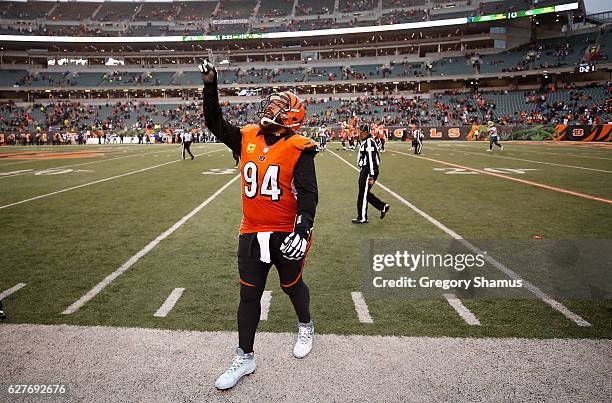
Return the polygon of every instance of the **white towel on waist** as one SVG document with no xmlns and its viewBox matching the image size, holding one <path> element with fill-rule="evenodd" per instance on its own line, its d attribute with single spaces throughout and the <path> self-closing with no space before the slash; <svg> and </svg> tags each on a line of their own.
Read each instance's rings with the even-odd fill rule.
<svg viewBox="0 0 612 403">
<path fill-rule="evenodd" d="M 257 232 L 257 238 L 260 248 L 260 260 L 265 263 L 271 263 L 270 252 L 270 247 L 269 243 L 272 232 Z"/>
</svg>

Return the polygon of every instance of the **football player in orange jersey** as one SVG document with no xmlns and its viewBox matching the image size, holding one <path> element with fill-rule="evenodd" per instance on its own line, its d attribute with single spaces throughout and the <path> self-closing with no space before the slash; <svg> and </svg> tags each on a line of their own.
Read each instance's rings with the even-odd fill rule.
<svg viewBox="0 0 612 403">
<path fill-rule="evenodd" d="M 380 152 L 385 152 L 386 134 L 387 129 L 385 127 L 383 123 L 381 123 L 377 128 L 378 139 Z"/>
<path fill-rule="evenodd" d="M 314 159 L 317 151 L 316 143 L 296 133 L 305 120 L 305 106 L 294 93 L 287 91 L 271 94 L 261 102 L 257 122 L 240 128 L 226 121 L 223 117 L 218 97 L 216 68 L 206 60 L 200 67 L 204 83 L 204 112 L 206 127 L 235 153 L 239 154 L 242 180 L 242 202 L 243 216 L 238 244 L 238 269 L 240 277 L 240 300 L 238 311 L 239 344 L 230 368 L 218 378 L 215 385 L 219 389 L 231 389 L 243 376 L 253 373 L 256 367 L 253 347 L 256 329 L 260 318 L 262 297 L 268 273 L 272 265 L 276 266 L 279 276 L 282 290 L 289 296 L 298 317 L 298 337 L 292 353 L 297 358 L 303 358 L 311 351 L 314 337 L 314 328 L 309 309 L 309 290 L 302 277 L 306 253 L 309 249 L 318 196 Z"/>
</svg>

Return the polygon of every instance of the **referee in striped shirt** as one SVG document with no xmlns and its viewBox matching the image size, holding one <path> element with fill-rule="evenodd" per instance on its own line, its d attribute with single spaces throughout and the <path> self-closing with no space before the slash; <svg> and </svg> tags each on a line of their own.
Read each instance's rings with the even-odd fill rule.
<svg viewBox="0 0 612 403">
<path fill-rule="evenodd" d="M 380 218 L 383 219 L 390 208 L 389 204 L 382 201 L 371 192 L 371 190 L 379 174 L 380 158 L 376 144 L 370 132 L 370 124 L 362 124 L 359 129 L 359 135 L 361 142 L 358 154 L 358 166 L 360 167 L 359 184 L 359 191 L 357 201 L 357 218 L 351 221 L 355 224 L 364 224 L 368 222 L 368 218 L 367 213 L 368 203 L 373 205 L 376 209 L 380 211 Z"/>
<path fill-rule="evenodd" d="M 183 133 L 181 137 L 182 137 L 183 146 L 182 151 L 182 158 L 184 161 L 185 157 L 185 152 L 189 153 L 190 156 L 192 161 L 195 158 L 193 154 L 192 154 L 190 150 L 190 146 L 192 142 L 192 134 L 188 131 Z"/>
</svg>

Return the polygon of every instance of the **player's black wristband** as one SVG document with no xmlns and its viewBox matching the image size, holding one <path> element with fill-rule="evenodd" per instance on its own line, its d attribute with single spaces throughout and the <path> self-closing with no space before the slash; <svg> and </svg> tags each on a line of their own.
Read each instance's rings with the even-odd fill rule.
<svg viewBox="0 0 612 403">
<path fill-rule="evenodd" d="M 314 221 L 314 217 L 310 213 L 306 212 L 299 212 L 296 216 L 294 227 L 294 232 L 298 233 L 298 234 L 307 239 L 313 226 Z"/>
</svg>

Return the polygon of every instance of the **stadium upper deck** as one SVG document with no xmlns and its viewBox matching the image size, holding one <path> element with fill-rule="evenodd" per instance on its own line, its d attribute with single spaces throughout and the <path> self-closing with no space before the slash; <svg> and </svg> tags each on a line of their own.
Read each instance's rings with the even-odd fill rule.
<svg viewBox="0 0 612 403">
<path fill-rule="evenodd" d="M 507 1 L 490 1 L 408 0 L 329 0 L 264 0 L 256 1 L 232 0 L 158 1 L 154 2 L 112 1 L 83 1 L 77 9 L 68 1 L 28 1 L 2 1 L 0 8 L 0 15 L 3 19 L 22 20 L 44 19 L 55 21 L 93 20 L 100 21 L 130 21 L 134 20 L 161 21 L 188 21 L 196 19 L 268 19 L 281 17 L 290 18 L 306 18 L 314 16 L 327 16 L 347 14 L 370 15 L 377 15 L 404 9 L 424 10 L 429 14 L 463 13 L 464 16 L 504 12 L 531 8 L 535 2 L 527 0 Z M 559 3 L 555 1 L 541 1 L 535 3 L 539 6 Z"/>
<path fill-rule="evenodd" d="M 294 88 L 302 94 L 371 93 L 421 93 L 450 89 L 510 87 L 519 88 L 555 80 L 562 82 L 602 82 L 609 79 L 607 61 L 612 44 L 612 35 L 605 25 L 576 32 L 559 33 L 565 28 L 588 27 L 575 23 L 584 18 L 582 3 L 563 12 L 521 13 L 534 7 L 534 1 L 484 1 L 447 3 L 442 1 L 407 0 L 359 1 L 261 1 L 255 2 L 224 0 L 219 1 L 145 2 L 80 2 L 76 8 L 65 2 L 1 2 L 0 7 L 0 28 L 4 34 L 17 34 L 17 39 L 40 33 L 29 42 L 5 41 L 0 50 L 0 97 L 15 99 L 114 97 L 143 91 L 147 96 L 160 97 L 195 96 L 201 84 L 195 65 L 212 50 L 220 71 L 221 89 L 228 95 L 265 93 L 275 88 Z M 254 36 L 221 38 L 206 36 L 186 38 L 180 35 L 193 34 L 187 27 L 194 27 L 196 34 L 234 32 L 234 28 L 246 27 L 249 31 L 261 29 L 277 32 L 277 37 L 261 38 Z M 167 37 L 179 34 L 177 42 L 142 42 L 122 39 L 123 43 L 96 43 L 107 36 L 130 35 L 160 35 Z M 353 28 L 334 35 L 328 33 L 302 37 L 303 31 L 329 28 Z M 464 19 L 447 26 L 438 26 L 441 20 L 462 14 Z M 595 72 L 576 74 L 580 64 L 597 67 Z M 537 3 L 537 7 L 560 4 L 546 0 Z M 91 35 L 87 43 L 77 42 L 81 35 Z M 426 25 L 400 26 L 406 21 Z M 61 43 L 65 35 L 75 35 L 73 39 Z M 391 23 L 387 32 L 377 25 Z M 511 13 L 491 16 L 495 12 Z"/>
<path fill-rule="evenodd" d="M 326 29 L 433 21 L 464 17 L 477 18 L 490 14 L 506 13 L 574 2 L 570 1 L 506 1 L 462 0 L 458 1 L 420 0 L 317 0 L 313 1 L 297 0 L 268 0 L 252 1 L 230 0 L 211 1 L 130 2 L 79 2 L 79 7 L 74 7 L 72 2 L 60 1 L 4 1 L 0 3 L 0 27 L 4 34 L 40 35 L 109 36 L 156 36 L 263 33 L 317 29 Z M 583 18 L 583 10 L 580 6 L 572 18 Z"/>
</svg>

